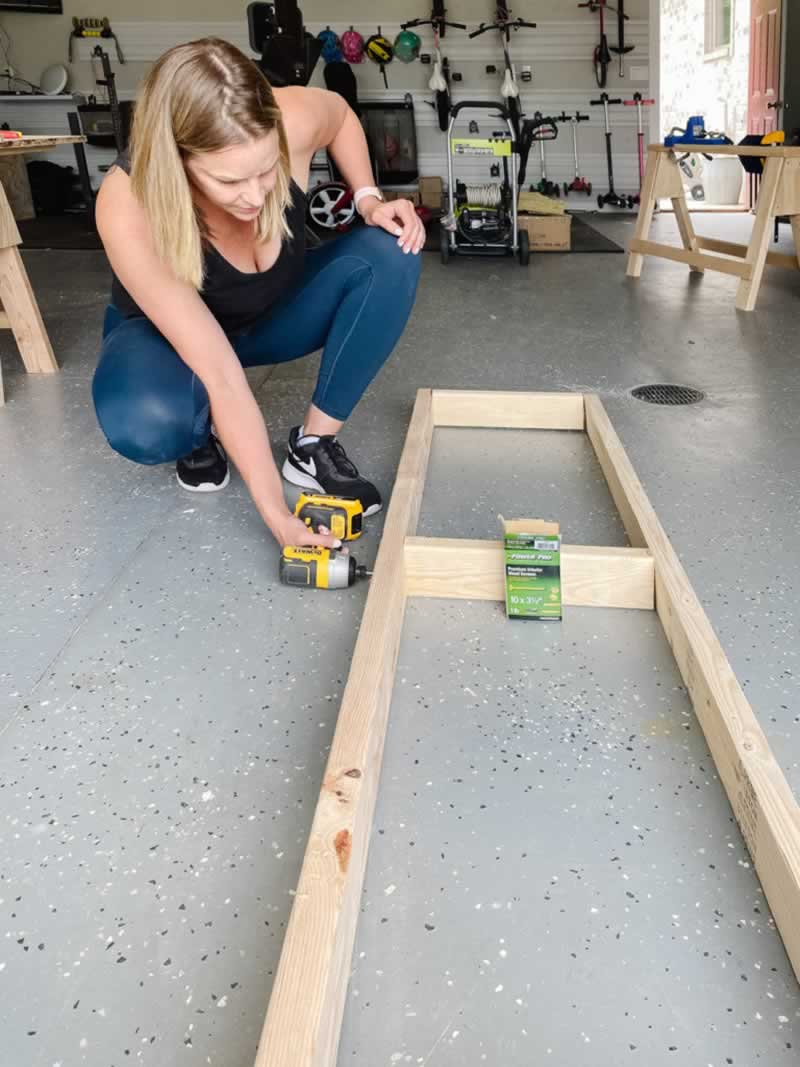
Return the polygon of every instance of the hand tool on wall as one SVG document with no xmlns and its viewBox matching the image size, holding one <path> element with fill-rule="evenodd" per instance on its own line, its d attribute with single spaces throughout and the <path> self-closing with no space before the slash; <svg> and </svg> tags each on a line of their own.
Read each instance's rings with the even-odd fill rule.
<svg viewBox="0 0 800 1067">
<path fill-rule="evenodd" d="M 575 175 L 571 183 L 565 182 L 563 187 L 565 197 L 571 192 L 585 192 L 589 197 L 592 192 L 592 183 L 580 174 L 577 131 L 579 123 L 583 121 L 589 121 L 590 116 L 581 114 L 579 110 L 571 116 L 562 111 L 561 115 L 554 117 L 561 123 L 570 122 L 572 129 L 573 150 Z"/>
<path fill-rule="evenodd" d="M 625 106 L 635 106 L 637 110 L 637 123 L 638 129 L 637 138 L 639 174 L 639 193 L 632 198 L 635 204 L 640 203 L 645 167 L 644 127 L 643 122 L 643 107 L 655 105 L 655 99 L 645 99 L 640 92 L 636 92 L 632 99 L 623 101 Z"/>
<path fill-rule="evenodd" d="M 359 566 L 352 556 L 330 549 L 319 547 L 301 547 L 285 546 L 282 551 L 279 573 L 281 583 L 286 585 L 322 589 L 340 589 L 349 588 L 360 579 L 370 577 L 372 572 L 363 566 Z"/>
<path fill-rule="evenodd" d="M 115 46 L 118 61 L 123 65 L 125 61 L 119 41 L 112 29 L 108 18 L 84 18 L 72 17 L 72 29 L 70 33 L 68 45 L 68 59 L 72 64 L 74 52 L 73 41 L 87 38 L 94 38 L 113 39 Z"/>
<path fill-rule="evenodd" d="M 631 45 L 626 46 L 625 41 L 625 22 L 630 19 L 624 12 L 624 4 L 625 0 L 617 0 L 618 34 L 618 42 L 616 47 L 611 46 L 610 51 L 619 55 L 619 77 L 624 78 L 624 56 L 633 51 L 635 46 Z"/>
</svg>

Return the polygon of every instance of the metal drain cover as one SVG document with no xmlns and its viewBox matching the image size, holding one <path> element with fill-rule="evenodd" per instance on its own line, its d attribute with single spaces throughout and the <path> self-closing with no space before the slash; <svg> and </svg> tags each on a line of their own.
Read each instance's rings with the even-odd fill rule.
<svg viewBox="0 0 800 1067">
<path fill-rule="evenodd" d="M 631 395 L 635 398 L 651 404 L 664 405 L 687 405 L 701 402 L 705 397 L 704 393 L 690 387 L 671 384 L 652 384 L 638 387 L 633 389 Z"/>
</svg>

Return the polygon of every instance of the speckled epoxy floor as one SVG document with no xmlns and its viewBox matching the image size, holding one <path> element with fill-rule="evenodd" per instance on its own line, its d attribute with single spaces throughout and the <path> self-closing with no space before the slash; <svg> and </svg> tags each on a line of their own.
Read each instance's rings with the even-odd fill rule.
<svg viewBox="0 0 800 1067">
<path fill-rule="evenodd" d="M 0 412 L 0 611 L 0 1065 L 250 1065 L 263 1016 L 365 594 L 304 594 L 275 585 L 276 550 L 260 527 L 239 481 L 210 500 L 181 494 L 167 471 L 134 467 L 108 451 L 94 422 L 88 390 L 107 278 L 102 255 L 35 252 L 26 260 L 64 370 L 53 379 L 25 377 L 6 336 L 0 339 L 8 403 Z M 573 609 L 560 627 L 508 626 L 495 605 L 425 602 L 411 604 L 405 630 L 341 1050 L 341 1064 L 714 1064 L 795 1063 L 800 1035 L 799 992 L 663 639 L 652 615 Z M 444 269 L 428 255 L 417 310 L 393 361 L 365 399 L 343 438 L 364 467 L 388 488 L 417 386 L 598 390 L 698 591 L 795 792 L 800 789 L 797 643 L 799 434 L 795 419 L 797 278 L 769 270 L 756 315 L 734 313 L 732 278 L 689 279 L 677 264 L 648 262 L 640 284 L 625 283 L 623 256 L 539 257 L 527 275 L 511 263 L 459 262 Z M 554 514 L 573 542 L 623 543 L 622 531 L 588 448 L 578 435 L 530 435 L 452 430 L 437 434 L 420 531 L 451 536 L 494 536 L 497 511 Z M 313 360 L 252 376 L 278 449 L 308 395 Z M 675 379 L 708 391 L 704 404 L 677 412 L 648 408 L 627 398 L 633 384 Z M 747 227 L 747 219 L 716 218 L 701 225 L 723 237 Z M 369 562 L 377 545 L 376 523 L 357 553 Z M 625 237 L 630 225 L 607 219 L 606 232 Z M 742 566 L 741 554 L 756 539 L 760 550 Z"/>
</svg>

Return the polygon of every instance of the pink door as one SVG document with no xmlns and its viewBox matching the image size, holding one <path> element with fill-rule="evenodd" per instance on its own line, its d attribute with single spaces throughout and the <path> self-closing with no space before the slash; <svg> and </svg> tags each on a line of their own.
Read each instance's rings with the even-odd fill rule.
<svg viewBox="0 0 800 1067">
<path fill-rule="evenodd" d="M 780 114 L 775 105 L 779 102 L 781 51 L 781 0 L 752 0 L 749 81 L 748 132 L 752 134 L 764 134 L 780 128 Z"/>
</svg>

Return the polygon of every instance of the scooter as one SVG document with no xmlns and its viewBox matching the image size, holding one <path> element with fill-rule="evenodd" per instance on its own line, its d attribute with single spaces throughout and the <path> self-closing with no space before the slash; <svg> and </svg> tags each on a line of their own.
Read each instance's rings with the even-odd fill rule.
<svg viewBox="0 0 800 1067">
<path fill-rule="evenodd" d="M 563 110 L 561 115 L 556 117 L 558 122 L 569 122 L 572 127 L 572 131 L 575 177 L 571 183 L 564 182 L 563 188 L 565 197 L 571 192 L 585 192 L 587 196 L 592 196 L 592 183 L 580 174 L 577 133 L 578 124 L 582 121 L 589 121 L 590 115 L 582 115 L 578 110 L 574 116 L 568 116 Z"/>
<path fill-rule="evenodd" d="M 592 106 L 602 106 L 604 110 L 606 148 L 609 184 L 609 191 L 605 194 L 598 194 L 597 200 L 598 206 L 601 210 L 606 204 L 620 208 L 631 208 L 633 204 L 633 198 L 620 195 L 615 190 L 614 181 L 612 147 L 612 134 L 609 113 L 609 105 L 622 104 L 621 98 L 610 98 L 608 94 L 604 92 L 599 99 L 589 101 Z"/>
<path fill-rule="evenodd" d="M 560 188 L 558 183 L 550 181 L 547 176 L 546 163 L 545 140 L 554 138 L 542 136 L 537 138 L 539 146 L 541 178 L 537 185 L 531 184 L 530 191 L 534 191 L 549 197 L 560 197 Z M 548 124 L 555 126 L 555 120 L 546 118 L 537 110 L 534 114 L 534 123 L 542 128 Z"/>
<path fill-rule="evenodd" d="M 651 106 L 655 104 L 655 99 L 645 99 L 640 92 L 636 92 L 632 99 L 624 101 L 625 106 L 635 106 L 637 109 L 638 131 L 637 137 L 638 149 L 639 181 L 639 193 L 631 198 L 633 204 L 639 204 L 641 200 L 641 195 L 644 177 L 645 167 L 643 114 L 644 106 Z"/>
</svg>

